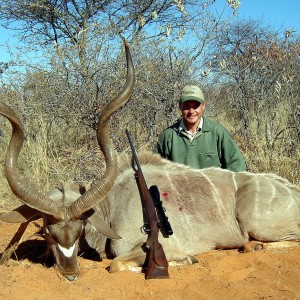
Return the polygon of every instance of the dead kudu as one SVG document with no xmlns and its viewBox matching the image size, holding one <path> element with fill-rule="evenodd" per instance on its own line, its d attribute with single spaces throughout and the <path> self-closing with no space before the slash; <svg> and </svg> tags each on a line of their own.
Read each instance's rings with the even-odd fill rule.
<svg viewBox="0 0 300 300">
<path fill-rule="evenodd" d="M 168 238 L 159 237 L 168 261 L 179 263 L 191 263 L 195 261 L 194 256 L 211 249 L 228 249 L 244 247 L 245 252 L 265 247 L 265 243 L 279 241 L 300 241 L 300 190 L 281 177 L 270 174 L 255 174 L 247 172 L 236 173 L 216 168 L 197 170 L 165 160 L 153 153 L 141 153 L 138 158 L 148 186 L 158 186 L 161 198 L 171 224 L 174 234 Z M 61 193 L 55 193 L 49 196 L 38 195 L 21 186 L 15 173 L 17 154 L 15 149 L 20 147 L 21 131 L 17 121 L 11 121 L 15 130 L 9 152 L 6 174 L 14 192 L 24 201 L 25 205 L 10 213 L 1 215 L 0 219 L 4 221 L 23 222 L 42 215 L 45 223 L 44 228 L 49 249 L 53 252 L 59 272 L 71 281 L 79 275 L 76 259 L 79 241 L 84 240 L 87 245 L 98 252 L 101 257 L 114 257 L 110 265 L 110 271 L 113 272 L 141 267 L 144 263 L 146 254 L 141 247 L 146 239 L 140 228 L 143 223 L 141 202 L 131 163 L 131 158 L 120 158 L 117 171 L 116 157 L 112 150 L 103 150 L 107 157 L 107 169 L 112 171 L 103 178 L 104 188 L 100 182 L 81 196 L 78 188 L 64 186 Z M 61 201 L 61 197 L 67 198 L 69 204 L 57 204 L 56 198 Z M 98 138 L 100 146 L 103 142 L 98 129 Z M 110 138 L 106 137 L 109 149 L 111 149 Z M 3 104 L 0 110 L 3 114 Z M 14 117 L 5 115 L 10 119 Z"/>
</svg>

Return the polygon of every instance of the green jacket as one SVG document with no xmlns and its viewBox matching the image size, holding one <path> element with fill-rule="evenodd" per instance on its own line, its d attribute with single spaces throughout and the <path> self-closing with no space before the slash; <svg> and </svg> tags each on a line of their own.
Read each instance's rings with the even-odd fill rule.
<svg viewBox="0 0 300 300">
<path fill-rule="evenodd" d="M 156 145 L 155 152 L 160 154 L 162 157 L 175 162 L 184 164 L 197 169 L 212 167 L 220 167 L 224 169 L 228 169 L 234 171 L 245 171 L 246 169 L 245 161 L 241 152 L 231 136 L 225 128 L 220 124 L 204 117 L 202 130 L 198 131 L 191 142 L 184 130 L 179 131 L 180 120 L 162 132 Z"/>
</svg>

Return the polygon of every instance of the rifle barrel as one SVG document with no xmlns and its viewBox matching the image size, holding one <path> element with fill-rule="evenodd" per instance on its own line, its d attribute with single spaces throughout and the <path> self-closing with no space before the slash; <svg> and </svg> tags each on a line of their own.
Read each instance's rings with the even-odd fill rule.
<svg viewBox="0 0 300 300">
<path fill-rule="evenodd" d="M 131 148 L 135 164 L 136 164 L 137 168 L 137 169 L 141 170 L 141 169 L 137 155 L 136 150 L 135 150 L 131 136 L 128 130 L 126 128 L 125 130 L 126 134 Z"/>
</svg>

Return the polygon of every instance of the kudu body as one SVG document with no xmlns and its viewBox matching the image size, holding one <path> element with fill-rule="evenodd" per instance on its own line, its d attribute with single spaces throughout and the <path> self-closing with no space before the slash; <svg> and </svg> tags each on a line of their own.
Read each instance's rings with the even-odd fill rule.
<svg viewBox="0 0 300 300">
<path fill-rule="evenodd" d="M 246 244 L 248 251 L 249 241 L 259 241 L 249 245 L 263 246 L 262 242 L 285 241 L 300 241 L 300 190 L 286 180 L 275 175 L 243 172 L 236 173 L 216 168 L 197 170 L 165 160 L 152 153 L 143 153 L 138 157 L 148 186 L 157 185 L 160 191 L 160 195 L 173 229 L 174 234 L 168 238 L 159 237 L 168 260 L 185 263 L 195 262 L 192 256 L 211 249 L 223 249 L 238 248 Z M 70 280 L 75 279 L 79 273 L 76 257 L 79 244 L 85 244 L 97 251 L 101 257 L 114 257 L 109 270 L 113 272 L 142 266 L 145 260 L 145 254 L 141 247 L 146 238 L 141 231 L 143 221 L 140 197 L 129 158 L 120 160 L 118 175 L 116 161 L 113 153 L 112 158 L 107 160 L 108 169 L 113 164 L 114 175 L 110 179 L 112 183 L 103 191 L 96 186 L 82 195 L 78 186 L 66 185 L 60 190 L 53 190 L 48 197 L 59 201 L 47 200 L 42 207 L 23 201 L 27 204 L 16 210 L 0 216 L 0 220 L 9 221 L 25 221 L 43 213 L 45 225 L 45 234 L 48 246 L 54 254 L 56 264 L 63 275 Z M 57 214 L 49 210 L 47 205 L 55 208 L 57 203 L 61 203 L 64 197 L 72 204 L 63 204 L 63 214 Z M 86 206 L 84 197 L 91 194 L 96 200 L 91 201 Z M 79 213 L 70 213 L 79 208 Z"/>
<path fill-rule="evenodd" d="M 213 249 L 227 249 L 245 247 L 245 251 L 249 251 L 264 247 L 263 242 L 286 241 L 300 241 L 300 189 L 281 177 L 271 174 L 255 174 L 247 172 L 233 172 L 217 168 L 212 168 L 197 170 L 165 160 L 152 153 L 141 153 L 139 157 L 142 169 L 148 186 L 157 185 L 160 191 L 160 196 L 173 229 L 174 234 L 168 238 L 161 237 L 160 242 L 163 246 L 168 261 L 187 263 L 195 261 L 192 256 Z M 141 248 L 141 244 L 146 240 L 140 229 L 143 222 L 138 191 L 129 158 L 126 163 L 120 164 L 120 171 L 113 187 L 105 199 L 96 209 L 111 225 L 113 230 L 121 236 L 122 240 L 111 240 L 110 245 L 110 251 L 117 257 L 111 262 L 110 271 L 116 271 L 141 266 L 145 259 L 145 254 Z M 105 242 L 98 243 L 97 238 L 89 242 L 101 255 L 105 255 Z"/>
</svg>

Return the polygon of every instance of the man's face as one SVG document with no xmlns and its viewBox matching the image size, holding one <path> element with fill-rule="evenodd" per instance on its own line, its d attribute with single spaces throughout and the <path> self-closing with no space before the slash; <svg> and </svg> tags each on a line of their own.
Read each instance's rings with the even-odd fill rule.
<svg viewBox="0 0 300 300">
<path fill-rule="evenodd" d="M 182 117 L 184 122 L 186 126 L 192 126 L 196 124 L 198 125 L 199 123 L 199 121 L 203 113 L 205 106 L 205 102 L 201 103 L 198 102 L 194 100 L 189 100 L 179 104 L 179 108 L 181 111 Z"/>
</svg>

